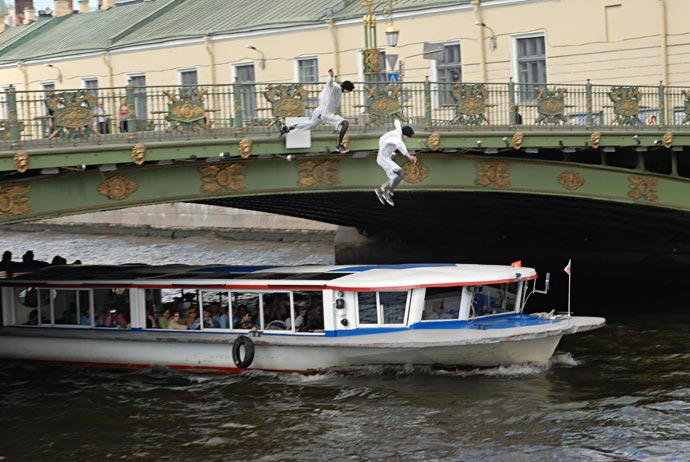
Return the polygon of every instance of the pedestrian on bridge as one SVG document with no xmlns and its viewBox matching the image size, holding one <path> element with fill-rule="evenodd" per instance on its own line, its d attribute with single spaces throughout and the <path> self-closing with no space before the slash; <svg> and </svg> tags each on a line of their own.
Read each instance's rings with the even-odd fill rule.
<svg viewBox="0 0 690 462">
<path fill-rule="evenodd" d="M 351 92 L 354 88 L 353 83 L 348 80 L 343 81 L 340 85 L 336 84 L 333 69 L 328 70 L 329 77 L 326 86 L 321 92 L 319 96 L 319 105 L 314 111 L 309 121 L 296 124 L 291 126 L 283 125 L 280 131 L 280 136 L 295 131 L 303 131 L 310 130 L 318 126 L 322 123 L 326 123 L 334 127 L 339 133 L 336 149 L 339 153 L 344 153 L 348 151 L 343 144 L 344 137 L 349 127 L 349 122 L 341 116 L 334 113 L 339 107 L 341 100 L 342 94 Z"/>
<path fill-rule="evenodd" d="M 417 159 L 416 156 L 408 152 L 404 139 L 414 136 L 414 130 L 409 126 L 401 126 L 400 120 L 394 120 L 395 129 L 386 133 L 379 138 L 379 149 L 377 157 L 377 164 L 384 170 L 389 180 L 374 191 L 380 202 L 384 205 L 394 206 L 393 195 L 393 191 L 397 187 L 404 177 L 404 173 L 401 167 L 397 163 L 392 160 L 397 151 L 409 159 L 412 163 L 416 163 Z"/>
</svg>

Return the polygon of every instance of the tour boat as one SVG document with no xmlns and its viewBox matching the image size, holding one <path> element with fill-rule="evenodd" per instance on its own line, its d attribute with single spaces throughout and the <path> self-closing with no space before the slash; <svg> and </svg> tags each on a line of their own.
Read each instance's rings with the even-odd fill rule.
<svg viewBox="0 0 690 462">
<path fill-rule="evenodd" d="M 562 336 L 603 327 L 605 319 L 554 312 L 528 314 L 523 311 L 529 296 L 548 291 L 548 274 L 543 290 L 537 289 L 537 272 L 532 268 L 513 265 L 445 264 L 258 266 L 153 266 L 140 264 L 115 266 L 65 265 L 12 274 L 0 280 L 2 315 L 0 331 L 0 358 L 127 368 L 161 367 L 238 372 L 253 370 L 308 373 L 356 371 L 371 366 L 489 367 L 549 361 Z"/>
</svg>

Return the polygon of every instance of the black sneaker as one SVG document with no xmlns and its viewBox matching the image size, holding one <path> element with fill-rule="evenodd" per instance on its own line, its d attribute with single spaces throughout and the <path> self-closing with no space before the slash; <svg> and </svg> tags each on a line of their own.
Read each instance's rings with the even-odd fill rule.
<svg viewBox="0 0 690 462">
<path fill-rule="evenodd" d="M 386 202 L 384 198 L 384 192 L 379 188 L 377 188 L 374 190 L 377 197 L 381 204 L 385 206 L 386 204 Z"/>
<path fill-rule="evenodd" d="M 286 125 L 282 125 L 280 131 L 280 137 L 281 137 L 286 134 L 290 132 L 290 128 Z"/>
<path fill-rule="evenodd" d="M 337 152 L 341 154 L 343 154 L 349 152 L 349 150 L 342 144 L 338 144 L 336 147 Z"/>
</svg>

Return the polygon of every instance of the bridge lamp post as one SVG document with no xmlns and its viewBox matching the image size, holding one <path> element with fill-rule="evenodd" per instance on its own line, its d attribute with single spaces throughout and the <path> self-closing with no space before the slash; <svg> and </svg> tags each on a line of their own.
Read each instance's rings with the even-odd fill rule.
<svg viewBox="0 0 690 462">
<path fill-rule="evenodd" d="M 368 10 L 363 17 L 363 21 L 365 36 L 365 47 L 363 51 L 363 64 L 365 77 L 365 81 L 370 82 L 380 80 L 379 78 L 382 66 L 380 53 L 377 44 L 377 30 L 376 11 L 381 7 L 383 16 L 389 18 L 389 24 L 386 30 L 386 34 L 387 42 L 390 47 L 396 47 L 398 42 L 399 34 L 399 29 L 393 24 L 393 13 L 394 5 L 399 0 L 382 0 L 378 1 L 368 0 L 364 0 L 361 5 Z"/>
</svg>

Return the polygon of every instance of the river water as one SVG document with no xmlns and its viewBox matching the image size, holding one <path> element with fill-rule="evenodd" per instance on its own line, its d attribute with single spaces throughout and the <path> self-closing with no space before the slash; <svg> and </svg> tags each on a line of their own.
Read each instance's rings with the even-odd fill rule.
<svg viewBox="0 0 690 462">
<path fill-rule="evenodd" d="M 475 462 L 613 461 L 687 462 L 690 456 L 690 318 L 687 301 L 671 310 L 654 305 L 650 311 L 616 312 L 604 329 L 565 338 L 548 366 L 523 365 L 489 370 L 444 372 L 427 369 L 370 369 L 355 375 L 324 374 L 315 376 L 257 373 L 230 375 L 178 372 L 161 369 L 121 371 L 7 362 L 0 366 L 0 461 L 93 461 L 102 460 L 157 461 L 452 461 Z M 39 259 L 50 260 L 56 254 L 86 263 L 195 263 L 262 264 L 333 263 L 332 245 L 325 242 L 282 243 L 222 240 L 199 236 L 182 239 L 70 235 L 53 232 L 27 233 L 0 232 L 0 248 L 12 250 L 16 258 L 31 248 Z M 592 298 L 591 312 L 606 313 Z"/>
</svg>

